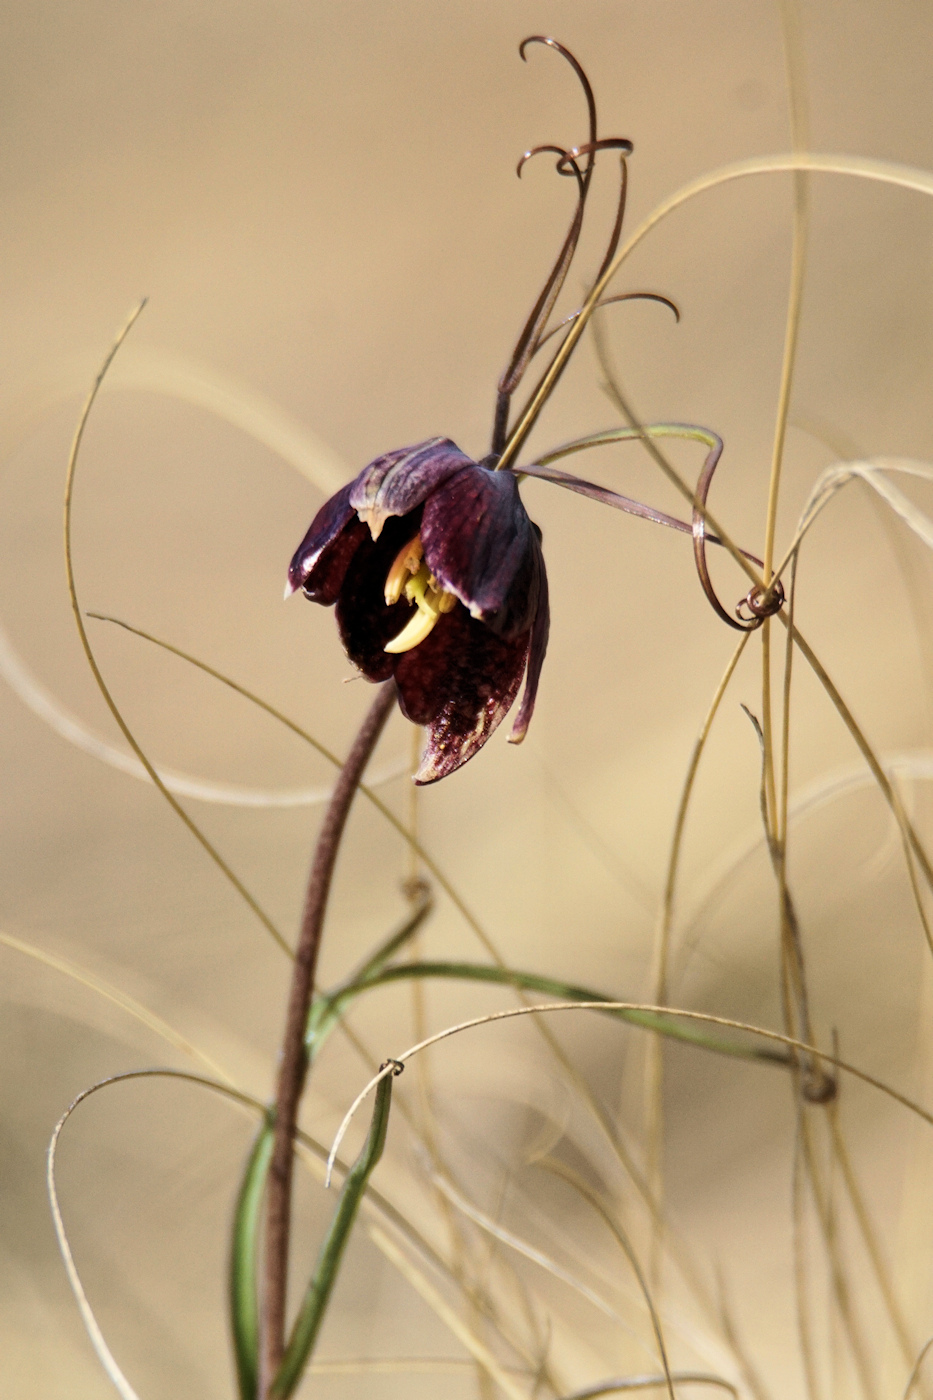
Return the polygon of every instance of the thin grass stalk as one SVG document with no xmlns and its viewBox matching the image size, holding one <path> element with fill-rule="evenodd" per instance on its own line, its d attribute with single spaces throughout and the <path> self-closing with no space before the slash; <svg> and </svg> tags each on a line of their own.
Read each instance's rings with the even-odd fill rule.
<svg viewBox="0 0 933 1400">
<path fill-rule="evenodd" d="M 461 1319 L 423 1272 L 415 1266 L 393 1240 L 380 1227 L 372 1226 L 368 1233 L 373 1242 L 449 1329 L 486 1373 L 510 1400 L 527 1400 L 526 1390 L 517 1383 L 480 1338 Z"/>
<path fill-rule="evenodd" d="M 794 201 L 791 267 L 783 355 L 772 454 L 763 555 L 763 574 L 766 585 L 771 580 L 781 474 L 798 341 L 806 268 L 809 213 L 809 182 L 806 170 L 798 169 L 793 174 Z M 781 18 L 790 119 L 792 148 L 795 154 L 805 152 L 809 144 L 809 126 L 803 48 L 798 7 L 794 0 L 780 0 L 779 7 Z"/>
<path fill-rule="evenodd" d="M 371 789 L 360 783 L 361 792 L 408 844 L 447 895 L 497 966 L 504 969 L 507 965 L 499 950 L 464 900 L 420 841 L 413 838 L 405 825 Z M 573 1068 L 559 1044 L 546 1026 L 541 1026 L 538 1031 L 598 1122 L 612 1149 L 640 1191 L 644 1192 L 643 1182 L 631 1154 L 621 1141 L 618 1132 L 582 1078 Z M 177 648 L 124 623 L 118 623 L 144 638 L 172 652 L 224 683 L 283 723 L 299 737 L 303 738 L 325 757 L 339 767 L 339 760 L 301 727 L 259 697 L 217 671 Z M 174 798 L 166 794 L 175 807 Z"/>
<path fill-rule="evenodd" d="M 544 1252 L 501 1225 L 494 1219 L 483 1212 L 459 1190 L 449 1178 L 435 1175 L 432 1179 L 446 1199 L 486 1234 L 532 1262 L 577 1292 L 601 1312 L 619 1324 L 623 1323 L 620 1316 L 605 1299 Z"/>
<path fill-rule="evenodd" d="M 816 1158 L 808 1114 L 805 1107 L 801 1115 L 801 1130 L 800 1137 L 803 1159 L 813 1198 L 829 1265 L 833 1292 L 860 1386 L 866 1400 L 879 1400 L 878 1388 L 872 1373 L 867 1348 L 861 1332 L 845 1270 L 834 1234 L 830 1202 Z"/>
<path fill-rule="evenodd" d="M 795 554 L 792 562 L 786 609 L 788 621 L 785 637 L 783 677 L 780 779 L 777 813 L 778 838 L 782 849 L 786 852 L 788 835 L 790 723 L 794 649 L 793 644 L 798 556 Z"/>
<path fill-rule="evenodd" d="M 931 1347 L 933 1347 L 933 1337 L 930 1337 L 925 1343 L 919 1353 L 906 1384 L 903 1394 L 903 1400 L 909 1400 L 909 1397 L 920 1375 L 922 1365 Z"/>
<path fill-rule="evenodd" d="M 798 1341 L 808 1400 L 823 1400 L 818 1383 L 809 1316 L 807 1256 L 805 1229 L 806 1223 L 802 1163 L 802 1120 L 805 1106 L 798 1094 L 796 1107 L 794 1150 L 792 1176 L 792 1234 L 796 1314 Z"/>
<path fill-rule="evenodd" d="M 305 1033 L 330 886 L 343 831 L 361 776 L 398 697 L 394 682 L 385 682 L 380 688 L 342 768 L 318 836 L 307 891 L 288 1004 L 275 1103 L 275 1139 L 268 1177 L 264 1255 L 259 1397 L 271 1400 L 273 1382 L 283 1362 L 293 1166 L 293 1143 L 298 1110 L 308 1066 Z"/>
<path fill-rule="evenodd" d="M 432 1185 L 435 1204 L 446 1228 L 451 1267 L 454 1274 L 461 1282 L 464 1293 L 472 1310 L 475 1331 L 479 1321 L 480 1307 L 471 1278 L 466 1243 L 449 1201 Z M 419 1108 L 418 1132 L 436 1172 L 446 1169 L 439 1147 L 437 1128 L 433 1109 L 430 1057 L 420 1057 L 416 1069 L 416 1082 Z M 412 781 L 408 788 L 407 823 L 411 839 L 407 846 L 408 870 L 405 889 L 409 900 L 416 900 L 424 887 L 418 850 L 420 788 Z M 427 1020 L 423 980 L 413 976 L 410 986 L 411 1016 L 414 1033 L 420 1039 L 427 1035 Z M 413 724 L 411 729 L 410 765 L 412 780 L 420 762 L 422 735 L 420 728 Z M 477 1387 L 483 1400 L 491 1400 L 492 1381 L 477 1360 L 474 1364 Z M 409 963 L 413 965 L 422 960 L 422 939 L 419 933 L 407 946 Z"/>
<path fill-rule="evenodd" d="M 758 1400 L 770 1400 L 769 1393 L 763 1383 L 757 1370 L 748 1356 L 738 1334 L 721 1271 L 717 1265 L 716 1270 L 718 1314 L 718 1321 L 727 1344 L 738 1361 L 741 1374 L 751 1394 Z"/>
<path fill-rule="evenodd" d="M 760 814 L 768 851 L 779 894 L 780 948 L 780 986 L 782 1010 L 785 1028 L 790 1035 L 801 1037 L 809 1043 L 815 1042 L 810 1019 L 808 997 L 804 973 L 803 951 L 796 912 L 783 869 L 783 853 L 774 832 L 768 794 L 765 742 L 762 725 L 744 704 L 743 708 L 754 728 L 761 752 L 759 795 Z M 834 1086 L 826 1077 L 817 1060 L 804 1062 L 802 1079 L 795 1072 L 794 1081 L 795 1098 L 799 1091 L 812 1101 L 822 1101 L 834 1091 Z"/>
<path fill-rule="evenodd" d="M 63 506 L 64 553 L 68 593 L 82 649 L 99 690 L 124 737 L 156 788 L 273 938 L 282 951 L 291 957 L 291 950 L 277 927 L 202 831 L 164 784 L 130 729 L 115 701 L 100 670 L 86 631 L 75 584 L 72 542 L 72 503 L 77 464 L 85 429 L 100 388 L 113 361 L 146 304 L 144 298 L 134 309 L 113 343 L 100 368 L 82 409 L 69 452 Z"/>
<path fill-rule="evenodd" d="M 429 1057 L 419 1058 L 416 1073 L 416 1080 L 419 1108 L 418 1131 L 430 1157 L 439 1171 L 441 1165 L 432 1102 Z M 407 826 L 410 838 L 407 847 L 407 871 L 404 891 L 410 901 L 416 901 L 424 887 L 418 850 L 420 789 L 412 781 L 408 789 L 407 812 Z M 436 1203 L 445 1221 L 453 1267 L 456 1273 L 464 1273 L 464 1243 L 446 1199 L 435 1191 Z M 421 1040 L 428 1033 L 423 983 L 420 978 L 412 976 L 410 990 L 411 1017 L 414 1034 Z M 414 723 L 411 727 L 410 767 L 413 778 L 420 762 L 421 730 Z M 408 964 L 415 965 L 423 959 L 422 940 L 419 932 L 407 945 Z M 481 1388 L 486 1385 L 486 1376 L 480 1367 L 477 1381 Z"/>
<path fill-rule="evenodd" d="M 840 715 L 869 767 L 923 873 L 928 888 L 933 892 L 933 865 L 911 822 L 904 811 L 896 791 L 881 766 L 872 748 L 848 707 L 820 661 L 797 627 L 793 629 L 794 640 Z M 933 953 L 933 939 L 928 935 L 928 943 Z M 786 619 L 779 612 L 778 616 L 787 625 Z"/>
<path fill-rule="evenodd" d="M 393 1066 L 407 1063 L 415 1056 L 449 1038 L 477 1028 L 530 1015 L 546 1015 L 575 1011 L 604 1011 L 608 1010 L 643 1011 L 742 1031 L 795 1051 L 812 1055 L 874 1088 L 933 1127 L 933 1112 L 869 1072 L 860 1068 L 836 1053 L 827 1051 L 783 1033 L 728 1017 L 682 1008 L 660 1007 L 645 1003 L 617 1002 L 562 1001 L 487 1013 L 444 1028 L 388 1060 L 359 1093 L 344 1117 L 335 1137 L 328 1160 L 332 1165 L 344 1135 L 358 1108 Z"/>
<path fill-rule="evenodd" d="M 545 1158 L 538 1164 L 544 1169 L 556 1175 L 572 1187 L 601 1217 L 625 1255 L 634 1273 L 648 1310 L 664 1374 L 669 1400 L 676 1400 L 668 1357 L 659 1315 L 648 1283 L 631 1242 L 613 1213 L 579 1173 L 562 1162 L 552 1158 Z"/>
<path fill-rule="evenodd" d="M 510 466 L 520 451 L 600 301 L 604 291 L 623 263 L 650 232 L 673 212 L 700 194 L 734 181 L 759 175 L 810 171 L 850 176 L 898 186 L 933 196 L 933 176 L 926 171 L 890 162 L 845 156 L 834 156 L 801 152 L 741 160 L 703 174 L 674 192 L 653 209 L 618 251 L 607 268 L 598 278 L 547 370 L 520 415 L 500 459 L 499 467 Z"/>
<path fill-rule="evenodd" d="M 404 824 L 370 788 L 361 783 L 360 788 L 366 798 L 417 854 L 499 968 L 505 970 L 506 965 L 494 943 L 436 861 L 418 840 L 414 840 Z M 553 1037 L 544 1027 L 542 1034 L 570 1079 L 579 1089 L 622 1167 L 631 1180 L 653 1219 L 660 1219 L 660 1215 L 643 1175 L 584 1081 L 574 1072 Z M 224 675 L 177 648 L 125 623 L 120 623 L 145 639 L 165 648 L 216 678 L 284 724 L 337 766 L 340 761 L 303 729 L 268 703 Z M 713 1325 L 718 1327 L 722 1322 L 721 1312 L 707 1289 L 685 1243 L 668 1232 L 667 1241 L 673 1259 L 686 1284 Z M 740 1348 L 735 1334 L 726 1341 L 732 1347 L 743 1375 L 758 1400 L 766 1400 L 767 1393 L 746 1353 Z"/>
<path fill-rule="evenodd" d="M 750 636 L 744 631 L 721 678 L 692 750 L 677 809 L 668 862 L 663 900 L 655 939 L 654 1001 L 663 1005 L 668 1000 L 668 969 L 675 894 L 684 829 L 697 771 L 714 719 Z M 661 1167 L 663 1131 L 663 1041 L 653 1036 L 646 1045 L 646 1180 L 659 1207 L 663 1211 L 664 1187 Z M 655 1291 L 660 1285 L 662 1234 L 653 1227 L 649 1277 Z"/>
<path fill-rule="evenodd" d="M 911 1366 L 914 1358 L 914 1347 L 895 1292 L 894 1285 L 856 1175 L 840 1123 L 839 1101 L 828 1105 L 827 1118 L 831 1134 L 833 1150 L 852 1209 L 876 1278 L 881 1295 L 905 1363 Z"/>
<path fill-rule="evenodd" d="M 151 1068 L 123 1072 L 100 1081 L 83 1091 L 70 1105 L 57 1126 L 49 1146 L 48 1187 L 55 1228 L 68 1276 L 90 1339 L 105 1370 L 125 1400 L 139 1400 L 108 1348 L 86 1296 L 72 1257 L 58 1201 L 55 1180 L 55 1159 L 60 1136 L 68 1120 L 81 1104 L 96 1093 L 119 1084 L 137 1080 L 168 1079 L 192 1084 L 217 1094 L 249 1113 L 252 1118 L 267 1119 L 269 1110 L 266 1105 L 225 1078 L 214 1079 L 190 1071 L 171 1068 Z M 411 1222 L 371 1185 L 367 1185 L 361 1202 L 364 1212 L 383 1226 L 389 1224 L 425 1262 L 456 1286 L 460 1286 L 446 1262 Z M 319 1180 L 323 1181 L 329 1150 L 298 1127 L 295 1136 L 296 1153 L 306 1166 L 316 1168 Z M 529 1367 L 535 1364 L 533 1357 L 523 1354 L 520 1342 L 506 1337 L 508 1343 Z M 338 1161 L 338 1169 L 345 1175 L 350 1168 Z M 169 1044 L 177 1042 L 169 1036 Z"/>
<path fill-rule="evenodd" d="M 448 1238 L 449 1258 L 443 1258 L 432 1249 L 418 1232 L 408 1228 L 406 1219 L 369 1187 L 364 1198 L 364 1208 L 370 1199 L 378 1202 L 377 1219 L 391 1221 L 410 1245 L 431 1262 L 458 1291 L 465 1306 L 480 1315 L 494 1326 L 502 1339 L 522 1360 L 526 1367 L 534 1369 L 555 1396 L 560 1389 L 548 1366 L 540 1362 L 510 1329 L 494 1299 L 480 1294 L 470 1272 L 470 1261 L 465 1241 L 457 1228 L 455 1217 L 450 1213 L 451 1230 Z M 377 1071 L 378 1060 L 343 1017 L 338 1023 L 340 1030 L 372 1074 Z M 394 1107 L 405 1119 L 412 1131 L 417 1134 L 418 1126 L 415 1116 L 402 1095 L 398 1093 L 394 1099 Z M 327 1149 L 321 1149 L 321 1160 L 327 1161 Z"/>
<path fill-rule="evenodd" d="M 161 1017 L 133 997 L 83 967 L 4 932 L 0 931 L 0 945 L 30 958 L 43 966 L 61 974 L 115 1006 L 182 1054 L 198 1061 L 215 1078 L 232 1086 L 234 1081 L 216 1061 Z"/>
<path fill-rule="evenodd" d="M 663 1375 L 645 1376 L 621 1377 L 607 1380 L 563 1396 L 561 1400 L 594 1400 L 598 1397 L 614 1394 L 665 1388 L 668 1379 Z M 673 1371 L 670 1379 L 679 1386 L 689 1384 L 695 1384 L 722 1389 L 728 1392 L 739 1400 L 739 1392 L 736 1386 L 722 1378 L 706 1373 L 699 1372 Z"/>
<path fill-rule="evenodd" d="M 781 810 L 782 849 L 786 852 L 787 812 L 789 771 L 789 730 L 793 643 L 798 634 L 794 623 L 799 552 L 807 526 L 798 532 L 794 546 L 787 557 L 791 567 L 791 577 L 787 595 L 789 605 L 780 617 L 786 626 L 781 784 L 782 789 Z M 897 822 L 914 903 L 928 947 L 933 951 L 933 934 L 917 879 L 913 843 L 913 828 L 904 812 L 897 790 L 877 763 L 873 764 L 869 761 L 869 766 L 877 783 L 880 773 L 883 779 L 879 784 Z M 847 725 L 868 761 L 867 744 L 863 747 L 851 725 Z M 847 716 L 840 710 L 844 721 Z"/>
</svg>

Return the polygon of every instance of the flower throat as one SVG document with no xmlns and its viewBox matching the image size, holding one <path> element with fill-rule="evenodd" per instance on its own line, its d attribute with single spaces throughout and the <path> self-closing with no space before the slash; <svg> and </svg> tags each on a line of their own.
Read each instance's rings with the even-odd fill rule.
<svg viewBox="0 0 933 1400">
<path fill-rule="evenodd" d="M 408 600 L 416 605 L 416 610 L 402 631 L 384 646 L 385 653 L 398 654 L 411 650 L 423 642 L 433 629 L 441 615 L 452 610 L 457 601 L 454 595 L 442 589 L 423 558 L 423 547 L 419 534 L 398 552 L 387 576 L 384 593 L 386 605 L 390 606 L 399 601 L 403 593 Z"/>
</svg>

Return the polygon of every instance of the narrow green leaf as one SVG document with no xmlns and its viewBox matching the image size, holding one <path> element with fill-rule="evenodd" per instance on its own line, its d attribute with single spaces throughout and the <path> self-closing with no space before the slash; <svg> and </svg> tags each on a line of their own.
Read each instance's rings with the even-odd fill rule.
<svg viewBox="0 0 933 1400">
<path fill-rule="evenodd" d="M 364 1146 L 345 1179 L 336 1210 L 320 1250 L 316 1265 L 294 1324 L 282 1364 L 270 1390 L 270 1396 L 277 1400 L 287 1400 L 300 1380 L 317 1338 L 363 1193 L 370 1175 L 381 1157 L 386 1138 L 394 1074 L 390 1074 L 378 1084 L 370 1128 Z"/>
<path fill-rule="evenodd" d="M 399 964 L 382 969 L 330 994 L 328 1015 L 335 1022 L 347 1004 L 358 995 L 373 988 L 411 978 L 439 978 L 498 983 L 573 1001 L 609 1001 L 612 997 L 553 978 L 498 967 L 494 965 L 437 961 Z M 783 1064 L 789 1063 L 787 1052 L 711 1034 L 698 1026 L 658 1012 L 635 1010 L 606 1009 L 602 1014 L 650 1029 L 669 1038 L 742 1059 Z"/>
<path fill-rule="evenodd" d="M 230 1313 L 239 1388 L 241 1400 L 256 1400 L 258 1379 L 259 1308 L 257 1286 L 258 1236 L 264 1187 L 272 1153 L 274 1138 L 272 1123 L 268 1118 L 260 1130 L 252 1149 L 238 1197 L 234 1216 L 229 1281 Z"/>
</svg>

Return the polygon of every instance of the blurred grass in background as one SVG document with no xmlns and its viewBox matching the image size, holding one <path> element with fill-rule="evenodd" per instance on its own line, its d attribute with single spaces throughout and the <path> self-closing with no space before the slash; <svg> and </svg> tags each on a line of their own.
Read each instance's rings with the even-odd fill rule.
<svg viewBox="0 0 933 1400">
<path fill-rule="evenodd" d="M 236 677 L 343 754 L 372 695 L 343 658 L 329 613 L 280 600 L 286 562 L 324 494 L 380 451 L 442 432 L 479 457 L 491 431 L 495 382 L 569 218 L 571 191 L 540 161 L 514 180 L 515 159 L 533 143 L 584 139 L 580 93 L 556 59 L 515 53 L 525 33 L 554 32 L 580 56 L 599 96 L 603 130 L 633 138 L 628 226 L 701 171 L 790 146 L 780 11 L 770 3 L 395 4 L 119 5 L 8 5 L 0 54 L 3 89 L 0 616 L 21 664 L 86 727 L 120 747 L 75 640 L 60 557 L 63 470 L 78 408 L 117 326 L 142 292 L 151 300 L 98 402 L 85 441 L 74 519 L 76 576 L 84 607 L 124 618 Z M 497 736 L 474 764 L 418 800 L 419 835 L 511 964 L 631 1000 L 653 1000 L 655 936 L 677 806 L 695 736 L 735 643 L 696 588 L 688 542 L 530 481 L 524 497 L 544 532 L 554 618 L 534 727 L 520 751 Z M 681 1046 L 665 1049 L 663 1189 L 671 1220 L 774 1400 L 808 1393 L 799 1335 L 810 1339 L 812 1397 L 901 1396 L 910 1367 L 846 1186 L 845 1163 L 858 1180 L 910 1348 L 931 1334 L 930 1129 L 870 1089 L 844 1078 L 836 1108 L 797 1110 L 785 1074 Z M 526 1018 L 448 1041 L 398 1081 L 388 1146 L 374 1183 L 471 1282 L 472 1304 L 437 1274 L 433 1283 L 522 1394 L 545 1359 L 542 1395 L 659 1367 L 649 1320 L 623 1252 L 583 1197 L 546 1167 L 555 1157 L 610 1202 L 649 1271 L 652 1233 L 639 1196 L 573 1084 Z M 269 1097 L 284 1005 L 286 960 L 152 790 L 68 744 L 6 687 L 0 690 L 2 931 L 92 973 L 147 1006 L 257 1098 Z M 233 1393 L 224 1297 L 229 1218 L 252 1128 L 245 1116 L 191 1086 L 139 1080 L 94 1097 L 65 1131 L 58 1184 L 77 1262 L 110 1346 L 144 1398 Z M 783 175 L 722 187 L 687 204 L 638 248 L 618 283 L 673 296 L 683 320 L 638 302 L 605 313 L 614 358 L 639 416 L 714 427 L 727 443 L 711 504 L 741 543 L 761 550 L 789 284 L 793 179 Z M 799 658 L 794 668 L 788 872 L 800 923 L 818 1041 L 930 1106 L 933 980 L 895 825 L 840 720 Z M 815 478 L 838 456 L 931 459 L 931 202 L 904 189 L 813 175 L 807 270 L 777 535 L 780 558 Z M 104 1074 L 192 1061 L 111 1001 L 10 944 L 1 946 L 0 1397 L 111 1394 L 86 1339 L 54 1244 L 42 1160 L 52 1126 L 75 1093 Z M 796 617 L 897 782 L 916 830 L 931 838 L 931 580 L 929 548 L 856 482 L 823 513 L 802 553 Z M 738 701 L 761 715 L 760 647 L 751 641 L 698 769 L 675 904 L 669 1002 L 780 1027 L 777 898 L 759 815 L 759 746 Z M 812 147 L 932 167 L 931 16 L 922 6 L 827 2 L 800 10 Z M 95 622 L 92 639 L 118 702 L 156 765 L 251 790 L 327 790 L 331 768 L 285 730 L 208 677 L 131 635 Z M 304 1394 L 492 1396 L 498 1383 L 372 1238 L 368 1217 L 353 1241 Z M 336 983 L 403 914 L 410 861 L 400 837 L 361 800 L 340 861 L 321 978 Z M 320 807 L 191 803 L 190 810 L 280 927 L 292 936 Z M 549 1024 L 641 1171 L 647 1163 L 646 1033 L 570 1012 Z M 403 984 L 371 994 L 350 1013 L 352 1032 L 377 1061 L 446 1023 L 514 1003 L 505 989 L 429 982 L 420 1007 Z M 725 1338 L 668 1260 L 656 1294 L 673 1367 L 743 1380 Z M 585 344 L 535 434 L 536 451 L 617 421 Z M 335 1035 L 318 1067 L 302 1120 L 326 1142 L 370 1070 L 350 1041 Z M 677 514 L 681 505 L 646 454 L 631 445 L 587 462 L 584 473 Z M 480 961 L 484 949 L 440 890 L 420 954 Z M 381 797 L 407 822 L 410 735 L 396 718 L 376 755 Z M 295 1284 L 310 1267 L 333 1200 L 300 1176 Z M 598 183 L 570 307 L 597 257 L 614 190 Z M 519 1255 L 463 1211 L 461 1202 L 549 1256 L 577 1287 Z M 794 1154 L 804 1123 L 825 1189 L 821 1224 Z M 713 561 L 726 600 L 745 590 L 728 561 Z M 930 485 L 899 476 L 897 485 L 929 512 Z M 685 473 L 700 467 L 694 444 L 669 449 Z M 820 1239 L 838 1240 L 836 1283 Z M 446 1165 L 439 1187 L 424 1147 Z"/>
</svg>

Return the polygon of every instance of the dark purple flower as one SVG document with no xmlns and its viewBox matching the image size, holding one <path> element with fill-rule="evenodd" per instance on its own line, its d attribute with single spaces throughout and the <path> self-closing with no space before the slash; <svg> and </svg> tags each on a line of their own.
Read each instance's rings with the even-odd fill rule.
<svg viewBox="0 0 933 1400">
<path fill-rule="evenodd" d="M 513 704 L 527 668 L 525 692 L 509 741 L 521 742 L 531 719 L 549 628 L 547 580 L 538 531 L 527 516 L 513 473 L 494 470 L 495 457 L 476 463 L 443 437 L 378 457 L 321 508 L 291 562 L 286 595 L 301 589 L 309 599 L 336 608 L 338 625 L 348 657 L 375 683 L 395 676 L 402 713 L 428 730 L 428 743 L 415 782 L 428 784 L 456 770 L 481 748 Z"/>
</svg>

